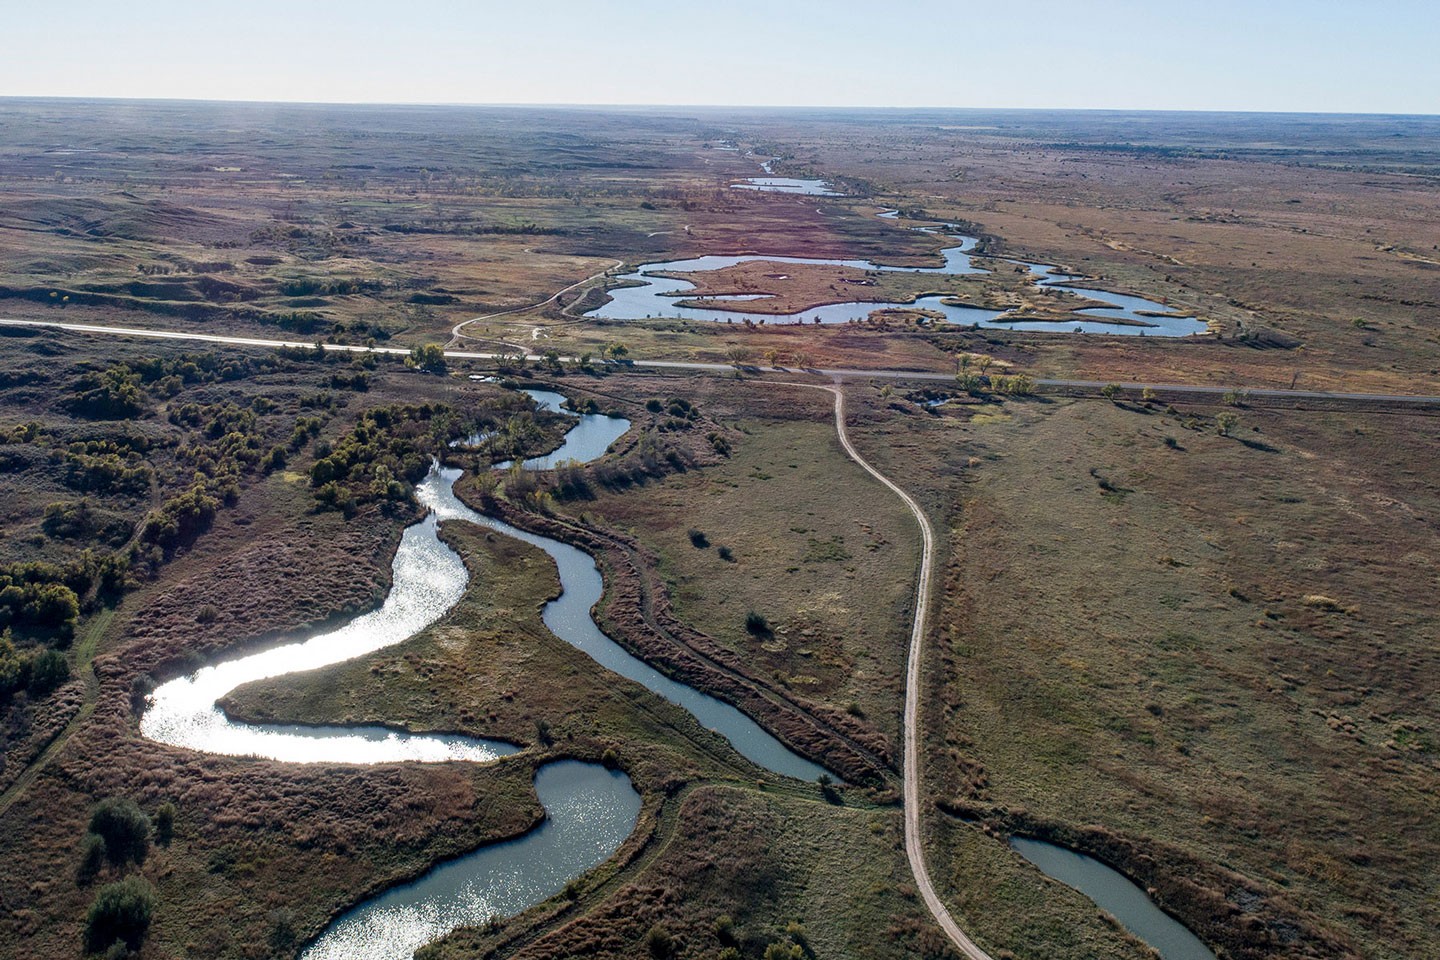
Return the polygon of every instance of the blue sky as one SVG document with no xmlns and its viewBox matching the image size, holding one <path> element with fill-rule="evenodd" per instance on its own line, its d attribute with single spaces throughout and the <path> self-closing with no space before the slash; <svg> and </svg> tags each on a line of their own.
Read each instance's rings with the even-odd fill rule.
<svg viewBox="0 0 1440 960">
<path fill-rule="evenodd" d="M 679 104 L 1117 108 L 1440 113 L 1440 0 L 1085 0 L 1002 3 L 918 0 L 687 3 L 646 0 L 474 0 L 230 0 L 7 0 L 0 22 L 0 96 L 89 96 L 358 102 Z"/>
</svg>

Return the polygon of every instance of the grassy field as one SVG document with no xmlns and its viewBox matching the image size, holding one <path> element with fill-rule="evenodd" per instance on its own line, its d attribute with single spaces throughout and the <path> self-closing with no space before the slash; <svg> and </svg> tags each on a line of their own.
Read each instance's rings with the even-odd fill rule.
<svg viewBox="0 0 1440 960">
<path fill-rule="evenodd" d="M 1223 865 L 1289 902 L 1367 957 L 1415 956 L 1434 949 L 1436 833 L 1435 710 L 1423 678 L 1435 669 L 1433 575 L 1435 494 L 1416 465 L 1434 434 L 1433 418 L 1250 409 L 1166 409 L 1158 405 L 1032 400 L 935 417 L 917 413 L 858 432 L 863 452 L 891 465 L 923 463 L 922 476 L 952 478 L 947 486 L 928 485 L 930 509 L 948 528 L 948 559 L 938 611 L 928 721 L 939 734 L 929 745 L 928 784 L 935 798 L 978 816 L 989 810 L 1022 811 L 1033 820 L 1097 826 L 1186 871 L 1192 862 Z M 936 837 L 954 859 L 956 903 L 982 934 L 1004 900 L 982 897 L 964 883 L 976 839 L 956 822 Z M 1222 437 L 1214 416 L 1237 413 L 1240 422 Z M 963 464 L 926 455 L 941 448 L 955 450 Z M 1185 917 L 1182 899 L 1167 905 Z"/>
<path fill-rule="evenodd" d="M 723 425 L 731 451 L 727 459 L 705 470 L 673 475 L 639 493 L 605 493 L 570 508 L 633 535 L 659 558 L 659 570 L 681 619 L 742 657 L 766 682 L 804 698 L 847 710 L 882 731 L 892 746 L 897 742 L 901 678 L 915 566 L 918 562 L 918 534 L 901 504 L 878 497 L 875 483 L 845 456 L 835 437 L 829 394 L 801 388 L 759 387 L 722 381 L 703 384 L 698 404 Z M 751 611 L 764 620 L 747 628 Z"/>
</svg>

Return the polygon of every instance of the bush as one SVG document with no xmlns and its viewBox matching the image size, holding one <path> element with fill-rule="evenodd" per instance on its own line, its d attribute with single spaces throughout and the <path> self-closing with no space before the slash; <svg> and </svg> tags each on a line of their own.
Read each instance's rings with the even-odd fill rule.
<svg viewBox="0 0 1440 960">
<path fill-rule="evenodd" d="M 157 841 L 163 845 L 168 845 L 173 837 L 176 808 L 173 803 L 167 801 L 158 808 L 154 821 L 155 834 Z"/>
<path fill-rule="evenodd" d="M 800 945 L 783 941 L 775 941 L 767 946 L 763 955 L 764 960 L 801 960 L 804 956 L 804 950 Z"/>
<path fill-rule="evenodd" d="M 697 529 L 692 528 L 687 531 L 687 536 L 694 547 L 698 549 L 706 549 L 709 545 L 708 537 L 701 531 Z"/>
<path fill-rule="evenodd" d="M 100 836 L 94 833 L 87 833 L 81 844 L 81 856 L 76 875 L 77 882 L 82 885 L 90 883 L 99 873 L 103 868 L 107 858 L 105 842 Z"/>
<path fill-rule="evenodd" d="M 40 652 L 31 660 L 29 681 L 27 688 L 32 696 L 39 697 L 46 696 L 69 680 L 71 671 L 64 655 L 55 650 L 47 649 Z"/>
<path fill-rule="evenodd" d="M 745 620 L 745 628 L 747 632 L 756 637 L 769 637 L 773 631 L 766 618 L 757 612 L 752 610 L 747 613 Z"/>
<path fill-rule="evenodd" d="M 124 798 L 108 798 L 100 803 L 93 812 L 89 829 L 105 841 L 107 855 L 112 864 L 121 866 L 128 862 L 143 863 L 148 854 L 151 825 L 149 817 L 131 800 Z"/>
<path fill-rule="evenodd" d="M 154 888 L 142 878 L 132 875 L 117 883 L 107 885 L 99 891 L 88 912 L 84 937 L 86 949 L 93 952 L 108 948 L 117 941 L 121 941 L 132 950 L 139 949 L 148 930 L 156 905 Z"/>
<path fill-rule="evenodd" d="M 674 941 L 672 936 L 662 925 L 656 924 L 650 928 L 646 936 L 646 946 L 651 956 L 659 960 L 670 956 L 674 949 Z"/>
</svg>

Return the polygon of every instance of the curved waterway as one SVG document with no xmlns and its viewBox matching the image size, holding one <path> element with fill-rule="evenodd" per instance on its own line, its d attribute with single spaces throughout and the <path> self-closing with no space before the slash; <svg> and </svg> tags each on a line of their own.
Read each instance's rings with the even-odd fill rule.
<svg viewBox="0 0 1440 960">
<path fill-rule="evenodd" d="M 1214 953 L 1189 930 L 1162 910 L 1135 884 L 1123 875 L 1095 859 L 1060 846 L 1029 838 L 1011 837 L 1010 844 L 1015 850 L 1049 876 L 1079 891 L 1113 916 L 1128 930 L 1154 948 L 1164 960 L 1216 960 Z"/>
<path fill-rule="evenodd" d="M 478 926 L 493 918 L 510 917 L 562 891 L 568 882 L 609 859 L 634 829 L 642 800 L 624 774 L 579 761 L 559 761 L 542 766 L 535 776 L 535 789 L 547 813 L 543 824 L 516 839 L 484 847 L 471 854 L 440 865 L 415 882 L 393 887 L 340 916 L 302 955 L 303 960 L 408 960 L 416 950 L 462 926 Z"/>
<path fill-rule="evenodd" d="M 1106 306 L 1076 309 L 1073 318 L 1057 321 L 1010 319 L 1007 311 L 946 302 L 957 298 L 953 294 L 925 296 L 910 302 L 857 301 L 829 304 L 789 314 L 748 312 L 729 305 L 769 298 L 763 294 L 686 297 L 697 285 L 687 280 L 657 274 L 709 272 L 751 262 L 843 266 L 868 271 L 953 275 L 976 275 L 990 272 L 974 265 L 970 255 L 979 239 L 953 232 L 954 228 L 916 227 L 920 232 L 941 234 L 957 243 L 939 251 L 943 263 L 936 267 L 909 267 L 882 265 L 871 261 L 755 255 L 711 256 L 645 264 L 619 278 L 633 285 L 609 289 L 610 301 L 584 315 L 604 319 L 668 318 L 709 322 L 808 323 L 834 324 L 866 319 L 873 311 L 892 309 L 922 309 L 939 313 L 947 323 L 1000 329 L 1068 333 L 1105 333 L 1121 335 L 1179 337 L 1206 332 L 1208 324 L 1193 317 L 1173 315 L 1167 305 L 1136 296 L 1068 285 L 1083 278 L 1060 273 L 1056 266 L 997 258 L 1003 262 L 1025 267 L 1034 285 L 1084 297 Z M 899 211 L 885 211 L 878 216 L 889 219 L 899 218 Z"/>
<path fill-rule="evenodd" d="M 459 601 L 468 578 L 462 559 L 437 538 L 437 519 L 433 515 L 405 530 L 392 563 L 392 587 L 380 608 L 318 635 L 205 667 L 156 687 L 139 722 L 142 735 L 163 743 L 211 753 L 262 757 L 295 763 L 342 762 L 367 764 L 404 761 L 491 761 L 518 750 L 511 744 L 456 735 L 419 735 L 380 726 L 340 727 L 247 724 L 230 720 L 216 702 L 242 684 L 339 663 L 402 642 L 439 619 Z"/>
<path fill-rule="evenodd" d="M 491 761 L 517 750 L 512 744 L 453 734 L 414 734 L 382 726 L 348 727 L 248 724 L 229 719 L 216 702 L 243 683 L 336 664 L 399 643 L 440 619 L 459 602 L 469 579 L 462 559 L 438 537 L 438 524 L 449 519 L 473 523 L 538 547 L 556 560 L 562 591 L 542 612 L 544 623 L 555 634 L 605 667 L 641 684 L 692 713 L 701 724 L 723 735 L 739 753 L 774 773 L 812 781 L 826 771 L 789 750 L 733 706 L 676 682 L 631 655 L 599 630 L 590 613 L 603 591 L 603 579 L 590 556 L 576 548 L 477 513 L 456 497 L 452 486 L 462 471 L 436 468 L 416 487 L 416 499 L 429 510 L 425 519 L 405 529 L 393 562 L 391 590 L 379 609 L 316 636 L 214 664 L 163 684 L 151 695 L 139 724 L 142 734 L 157 741 L 198 751 L 304 762 Z M 566 883 L 610 858 L 634 829 L 642 800 L 624 774 L 590 762 L 556 761 L 539 767 L 534 786 L 547 815 L 540 826 L 513 840 L 486 846 L 432 869 L 413 882 L 394 887 L 343 914 L 301 955 L 306 960 L 406 960 L 420 947 L 460 927 L 513 915 L 559 892 Z M 612 439 L 571 446 L 571 454 L 601 455 Z M 538 402 L 558 406 L 561 395 L 532 390 Z"/>
<path fill-rule="evenodd" d="M 528 470 L 548 470 L 568 462 L 587 463 L 604 455 L 612 443 L 624 435 L 632 425 L 629 419 L 601 414 L 575 414 L 563 408 L 565 397 L 557 392 L 527 388 L 522 391 L 532 397 L 544 409 L 571 417 L 578 421 L 566 433 L 561 446 L 549 454 L 524 460 L 521 468 Z M 496 465 L 496 469 L 508 469 L 514 462 L 509 461 Z"/>
</svg>

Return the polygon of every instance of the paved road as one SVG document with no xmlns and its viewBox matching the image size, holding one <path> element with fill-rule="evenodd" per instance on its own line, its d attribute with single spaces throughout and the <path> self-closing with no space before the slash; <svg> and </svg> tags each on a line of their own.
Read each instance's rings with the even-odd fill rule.
<svg viewBox="0 0 1440 960">
<path fill-rule="evenodd" d="M 612 266 L 563 288 L 544 300 L 531 304 L 469 319 L 461 322 L 452 327 L 450 341 L 446 344 L 447 348 L 453 347 L 463 339 L 481 340 L 494 338 L 478 338 L 463 332 L 463 328 L 471 324 L 512 315 L 542 307 L 556 300 L 564 294 L 579 287 L 606 276 L 612 269 L 619 269 L 625 262 L 617 259 L 613 261 Z M 508 346 L 503 340 L 496 339 L 492 341 Z M 532 332 L 532 341 L 537 338 Z M 541 328 L 537 327 L 536 332 Z"/>
<path fill-rule="evenodd" d="M 1206 397 L 1220 397 L 1242 389 L 1250 399 L 1273 399 L 1378 402 L 1410 406 L 1440 405 L 1440 395 L 1426 395 L 1340 392 L 1155 383 L 1128 382 L 1121 384 L 1127 392 L 1134 393 L 1148 386 L 1158 392 Z M 313 348 L 314 342 L 279 340 L 107 325 L 24 319 L 0 318 L 0 326 L 44 328 L 99 335 L 158 339 L 269 348 L 288 347 Z M 954 383 L 954 376 L 946 373 L 889 369 L 807 368 L 803 370 L 775 370 L 780 373 L 804 373 L 832 379 L 892 379 Z M 737 370 L 736 364 L 653 360 L 633 360 L 618 364 L 605 364 L 608 369 L 619 371 L 632 368 L 732 374 Z M 1097 391 L 1107 384 L 1100 381 L 1057 379 L 1036 379 L 1037 388 Z M 408 355 L 408 348 L 325 344 L 325 350 L 339 352 Z M 496 360 L 503 355 L 491 352 L 446 350 L 444 355 L 451 359 L 474 360 Z M 573 363 L 579 358 L 561 357 L 562 362 Z M 764 372 L 758 367 L 745 367 L 750 372 Z M 540 356 L 530 355 L 527 360 L 538 361 Z"/>
<path fill-rule="evenodd" d="M 914 603 L 915 607 L 907 661 L 903 726 L 904 755 L 903 764 L 903 797 L 906 854 L 918 889 L 932 915 L 964 957 L 970 960 L 991 960 L 990 956 L 969 938 L 953 919 L 935 891 L 925 861 L 921 823 L 922 810 L 919 747 L 921 740 L 919 711 L 922 656 L 933 570 L 934 534 L 927 517 L 917 502 L 905 491 L 862 458 L 849 439 L 845 426 L 843 391 L 838 386 L 829 388 L 835 397 L 835 421 L 839 440 L 850 458 L 900 498 L 913 514 L 921 530 L 923 547 Z"/>
</svg>

